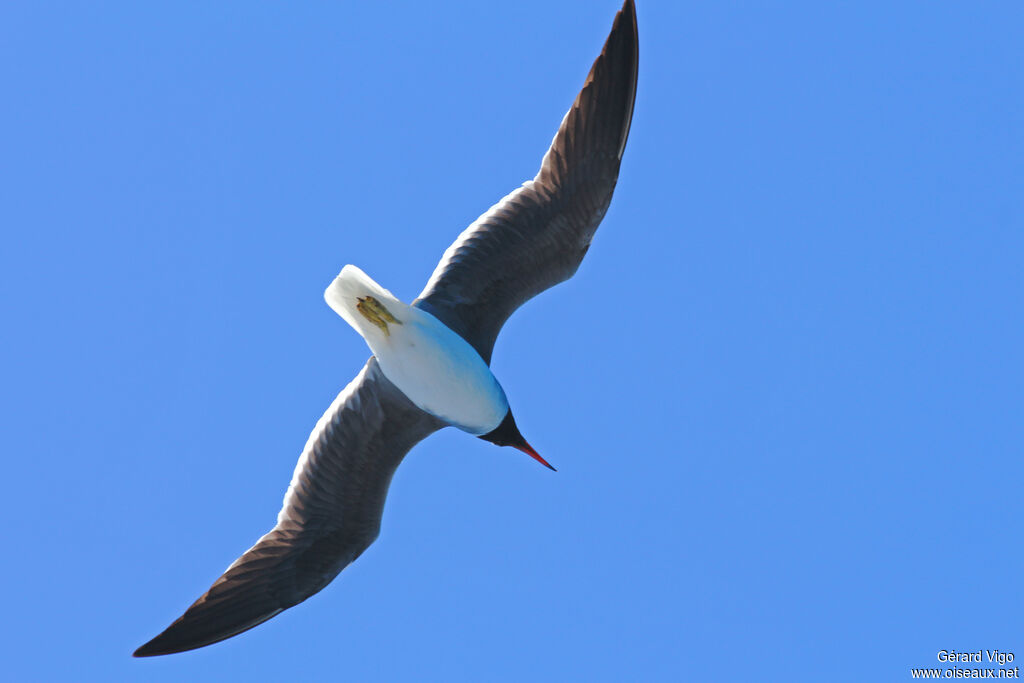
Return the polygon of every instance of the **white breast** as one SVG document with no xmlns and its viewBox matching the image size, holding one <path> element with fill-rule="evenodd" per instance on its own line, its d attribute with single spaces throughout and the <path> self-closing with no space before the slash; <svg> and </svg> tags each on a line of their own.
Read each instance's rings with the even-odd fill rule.
<svg viewBox="0 0 1024 683">
<path fill-rule="evenodd" d="M 376 357 L 386 377 L 393 383 L 417 406 L 447 422 L 475 435 L 485 434 L 498 427 L 508 411 L 508 402 L 502 389 L 485 362 L 471 345 L 429 313 L 401 302 L 355 266 L 347 265 L 326 290 L 325 299 L 330 306 L 360 333 Z M 387 333 L 368 321 L 356 308 L 358 298 L 370 295 L 377 299 L 401 324 L 389 323 Z"/>
</svg>

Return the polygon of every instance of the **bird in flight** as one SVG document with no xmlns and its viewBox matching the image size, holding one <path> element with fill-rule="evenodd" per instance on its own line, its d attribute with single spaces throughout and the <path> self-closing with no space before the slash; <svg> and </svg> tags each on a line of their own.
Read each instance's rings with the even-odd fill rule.
<svg viewBox="0 0 1024 683">
<path fill-rule="evenodd" d="M 447 249 L 419 298 L 405 305 L 358 268 L 346 265 L 325 291 L 326 302 L 362 336 L 374 354 L 318 421 L 299 459 L 275 526 L 230 566 L 174 623 L 133 653 L 139 657 L 171 654 L 210 645 L 248 630 L 319 592 L 377 538 L 387 491 L 395 470 L 413 445 L 449 424 L 500 446 L 512 446 L 551 467 L 521 436 L 502 387 L 489 369 L 492 348 L 503 323 L 525 301 L 574 275 L 611 201 L 631 122 L 637 82 L 638 44 L 634 0 L 625 0 L 578 96 L 562 122 L 536 176 L 499 201 L 472 224 Z"/>
</svg>

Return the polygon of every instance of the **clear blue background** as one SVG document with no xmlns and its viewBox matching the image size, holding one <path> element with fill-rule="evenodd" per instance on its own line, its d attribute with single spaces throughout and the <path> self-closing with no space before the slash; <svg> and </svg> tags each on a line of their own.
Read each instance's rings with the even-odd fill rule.
<svg viewBox="0 0 1024 683">
<path fill-rule="evenodd" d="M 1022 4 L 1015 2 L 700 3 L 639 0 L 641 67 L 635 118 L 615 200 L 577 277 L 521 308 L 499 338 L 493 362 L 526 436 L 560 471 L 554 475 L 524 456 L 448 429 L 417 446 L 395 476 L 379 541 L 323 593 L 239 638 L 193 653 L 140 661 L 129 653 L 172 621 L 273 522 L 301 447 L 320 414 L 368 357 L 363 341 L 323 304 L 322 291 L 344 263 L 356 263 L 405 300 L 416 296 L 445 248 L 471 220 L 532 174 L 609 30 L 618 0 L 527 0 L 497 4 L 470 1 L 421 3 L 4 3 L 0 13 L 0 110 L 2 442 L 7 520 L 0 574 L 5 590 L 0 649 L 6 679 L 19 681 L 456 680 L 909 680 L 910 666 L 934 666 L 939 649 L 1015 651 L 1024 660 L 1022 523 L 1024 335 L 1022 320 Z"/>
</svg>

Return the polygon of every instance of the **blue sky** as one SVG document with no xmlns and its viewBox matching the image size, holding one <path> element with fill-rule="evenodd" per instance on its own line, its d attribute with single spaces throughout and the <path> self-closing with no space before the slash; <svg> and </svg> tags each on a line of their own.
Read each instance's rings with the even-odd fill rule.
<svg viewBox="0 0 1024 683">
<path fill-rule="evenodd" d="M 0 11 L 0 135 L 4 245 L 0 252 L 3 449 L 9 522 L 0 574 L 7 588 L 1 653 L 8 678 L 21 681 L 424 680 L 903 680 L 943 649 L 1016 651 L 1024 659 L 1022 518 L 1024 369 L 1022 307 L 1021 5 L 1017 2 L 701 3 L 638 0 L 641 60 L 636 112 L 614 202 L 577 277 L 521 308 L 500 336 L 493 360 L 526 438 L 560 470 L 555 475 L 521 454 L 446 429 L 415 448 L 394 478 L 379 541 L 320 595 L 244 635 L 199 652 L 135 661 L 130 651 L 165 627 L 273 522 L 302 444 L 321 413 L 369 355 L 362 341 L 321 299 L 340 266 L 353 262 L 406 301 L 416 296 L 445 248 L 470 221 L 532 174 L 609 30 L 618 1 L 524 0 L 514 3 L 6 3 Z"/>
</svg>

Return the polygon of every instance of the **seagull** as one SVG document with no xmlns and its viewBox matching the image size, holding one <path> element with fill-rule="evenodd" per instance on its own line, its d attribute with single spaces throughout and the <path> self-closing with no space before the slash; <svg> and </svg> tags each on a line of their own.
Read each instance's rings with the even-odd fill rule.
<svg viewBox="0 0 1024 683">
<path fill-rule="evenodd" d="M 453 426 L 494 444 L 519 449 L 553 470 L 520 434 L 503 389 L 489 368 L 494 342 L 505 321 L 525 301 L 575 274 L 611 201 L 631 123 L 637 82 L 638 42 L 634 0 L 625 0 L 577 98 L 563 119 L 536 176 L 506 196 L 463 231 L 444 254 L 420 296 L 407 305 L 355 266 L 346 265 L 325 291 L 326 303 L 363 337 L 373 354 L 358 375 L 343 389 L 317 423 L 300 456 L 274 527 L 233 563 L 174 623 L 133 653 L 137 657 L 172 654 L 206 646 L 245 632 L 317 593 L 363 553 L 378 536 L 386 494 L 396 468 L 414 445 L 444 426 Z"/>
</svg>

